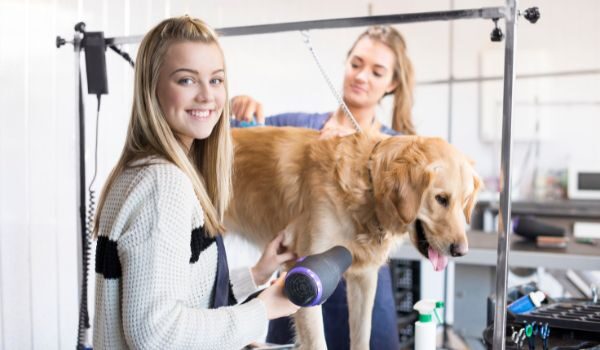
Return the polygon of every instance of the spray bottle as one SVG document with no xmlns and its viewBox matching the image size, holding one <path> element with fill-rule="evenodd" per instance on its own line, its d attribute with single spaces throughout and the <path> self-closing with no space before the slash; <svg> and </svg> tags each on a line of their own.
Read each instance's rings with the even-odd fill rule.
<svg viewBox="0 0 600 350">
<path fill-rule="evenodd" d="M 436 348 L 437 333 L 436 329 L 437 323 L 432 319 L 432 314 L 435 314 L 437 320 L 441 323 L 438 315 L 436 309 L 444 307 L 444 302 L 437 302 L 434 300 L 420 300 L 412 307 L 419 312 L 419 319 L 415 324 L 415 350 L 435 350 Z"/>
</svg>

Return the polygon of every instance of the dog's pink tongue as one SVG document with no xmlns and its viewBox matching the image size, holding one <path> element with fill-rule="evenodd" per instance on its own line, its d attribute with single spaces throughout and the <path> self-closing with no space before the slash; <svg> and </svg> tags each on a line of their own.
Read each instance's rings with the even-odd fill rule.
<svg viewBox="0 0 600 350">
<path fill-rule="evenodd" d="M 441 271 L 446 267 L 448 263 L 448 259 L 446 256 L 442 255 L 436 250 L 435 250 L 430 247 L 428 249 L 428 257 L 432 264 L 435 271 Z"/>
</svg>

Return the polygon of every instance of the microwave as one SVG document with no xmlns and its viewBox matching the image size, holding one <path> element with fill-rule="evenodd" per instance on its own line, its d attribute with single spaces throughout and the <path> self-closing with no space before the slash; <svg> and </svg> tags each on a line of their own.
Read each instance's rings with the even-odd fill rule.
<svg viewBox="0 0 600 350">
<path fill-rule="evenodd" d="M 567 190 L 569 199 L 593 199 L 600 200 L 600 166 L 595 166 L 585 165 L 583 166 L 573 166 L 569 167 L 568 180 L 568 186 Z"/>
</svg>

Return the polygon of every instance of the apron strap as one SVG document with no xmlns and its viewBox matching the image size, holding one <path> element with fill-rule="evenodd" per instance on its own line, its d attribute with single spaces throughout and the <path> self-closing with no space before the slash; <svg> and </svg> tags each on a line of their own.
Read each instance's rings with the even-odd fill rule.
<svg viewBox="0 0 600 350">
<path fill-rule="evenodd" d="M 230 288 L 229 271 L 226 253 L 222 236 L 218 234 L 215 238 L 217 246 L 218 254 L 217 269 L 215 283 L 213 290 L 214 294 L 212 308 L 217 308 L 230 305 L 230 301 L 234 299 L 232 295 L 230 299 Z"/>
</svg>

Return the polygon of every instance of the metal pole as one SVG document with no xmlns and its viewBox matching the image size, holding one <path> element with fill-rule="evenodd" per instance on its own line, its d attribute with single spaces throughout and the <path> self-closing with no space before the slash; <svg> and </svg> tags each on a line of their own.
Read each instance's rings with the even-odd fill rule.
<svg viewBox="0 0 600 350">
<path fill-rule="evenodd" d="M 596 75 L 600 74 L 600 69 L 585 69 L 583 70 L 561 71 L 550 72 L 534 73 L 522 74 L 516 75 L 516 80 L 523 79 L 553 78 L 586 75 Z M 444 79 L 438 80 L 432 80 L 417 82 L 417 85 L 435 85 L 455 83 L 460 83 L 481 82 L 503 80 L 505 76 L 489 76 L 485 77 L 481 76 L 476 77 Z"/>
<path fill-rule="evenodd" d="M 454 27 L 453 22 L 449 22 L 449 39 L 448 45 L 449 49 L 448 60 L 449 77 L 448 86 L 448 113 L 447 118 L 448 122 L 447 139 L 450 144 L 452 142 L 453 126 L 453 120 L 452 116 L 453 110 L 453 103 L 454 73 L 453 69 L 454 55 Z M 454 2 L 455 1 L 451 0 L 450 4 L 451 8 L 454 8 Z M 443 309 L 446 310 L 446 308 Z"/>
<path fill-rule="evenodd" d="M 475 19 L 482 18 L 486 19 L 501 18 L 505 17 L 505 7 L 488 7 L 486 8 L 454 10 L 403 14 L 357 17 L 293 22 L 248 26 L 221 28 L 215 29 L 220 36 L 235 36 L 263 34 L 292 31 L 299 31 L 315 29 L 325 29 L 358 27 L 363 27 L 381 24 L 391 24 L 410 23 L 434 21 L 444 21 L 460 19 Z M 139 35 L 135 36 L 105 38 L 106 45 L 116 45 L 129 44 L 141 42 L 142 36 Z"/>
<path fill-rule="evenodd" d="M 81 167 L 82 155 L 82 148 L 85 144 L 84 135 L 81 131 L 85 128 L 82 124 L 82 115 L 83 111 L 80 107 L 80 96 L 81 86 L 80 69 L 81 34 L 75 33 L 73 42 L 74 50 L 74 56 L 75 76 L 74 74 L 76 92 L 75 113 L 75 124 L 76 128 L 75 141 L 78 152 L 75 153 L 79 161 L 77 164 L 75 171 L 76 177 L 79 181 L 77 183 L 78 187 L 77 192 L 76 203 L 79 219 L 79 225 L 77 225 L 77 243 L 81 248 L 82 242 L 82 233 L 85 229 L 85 211 L 84 207 L 85 199 L 85 191 L 84 193 L 85 183 L 81 181 L 85 178 L 85 167 Z M 78 255 L 78 286 L 80 286 L 82 282 L 81 255 Z"/>
<path fill-rule="evenodd" d="M 77 153 L 79 162 L 76 172 L 79 178 L 78 189 L 77 205 L 79 212 L 78 239 L 77 243 L 80 248 L 78 261 L 79 263 L 78 275 L 79 287 L 80 292 L 79 297 L 79 313 L 77 342 L 76 349 L 80 349 L 84 350 L 89 349 L 90 326 L 88 308 L 88 272 L 89 242 L 87 238 L 86 209 L 86 175 L 85 152 L 85 117 L 83 89 L 80 64 L 83 36 L 76 31 L 73 42 L 75 57 L 75 68 L 77 92 L 76 122 L 77 128 L 76 140 L 78 147 Z"/>
<path fill-rule="evenodd" d="M 447 120 L 447 141 L 452 144 L 453 126 L 453 85 L 454 73 L 453 69 L 454 55 L 454 21 L 449 21 L 448 46 L 448 73 L 449 81 L 448 85 Z M 443 284 L 444 295 L 443 296 L 444 305 L 443 312 L 442 348 L 447 349 L 449 348 L 448 343 L 448 301 L 449 299 L 448 294 L 449 271 L 451 267 L 453 269 L 452 278 L 454 281 L 454 263 L 450 262 L 448 266 L 444 269 Z M 450 9 L 454 9 L 454 0 L 450 0 Z"/>
<path fill-rule="evenodd" d="M 512 138 L 511 131 L 511 122 L 513 107 L 513 85 L 515 78 L 514 61 L 516 41 L 517 9 L 517 0 L 507 0 L 507 8 L 505 20 L 506 29 L 504 83 L 503 110 L 501 157 L 501 165 L 500 184 L 501 188 L 500 201 L 498 243 L 496 278 L 496 293 L 495 316 L 493 339 L 493 350 L 505 350 L 506 314 L 507 279 L 508 269 L 508 260 L 510 249 L 511 207 L 511 174 L 510 170 Z"/>
</svg>

